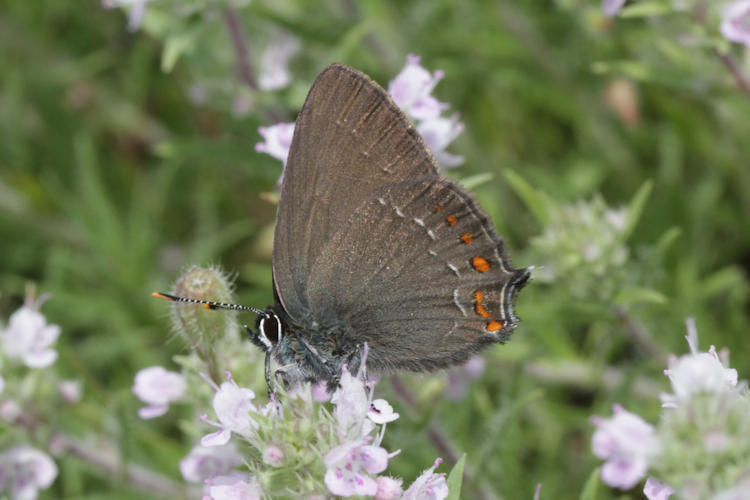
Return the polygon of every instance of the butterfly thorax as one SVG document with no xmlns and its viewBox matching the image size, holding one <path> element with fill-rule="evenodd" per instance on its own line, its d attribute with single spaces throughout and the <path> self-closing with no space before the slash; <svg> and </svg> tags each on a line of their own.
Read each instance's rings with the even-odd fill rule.
<svg viewBox="0 0 750 500">
<path fill-rule="evenodd" d="M 326 382 L 333 387 L 337 384 L 343 365 L 348 364 L 355 370 L 359 363 L 359 350 L 345 341 L 348 336 L 344 325 L 338 324 L 323 325 L 312 319 L 298 323 L 289 317 L 279 304 L 265 309 L 266 315 L 259 317 L 258 324 L 258 332 L 253 341 L 269 354 L 278 365 L 276 369 L 286 385 L 291 387 L 303 382 Z"/>
</svg>

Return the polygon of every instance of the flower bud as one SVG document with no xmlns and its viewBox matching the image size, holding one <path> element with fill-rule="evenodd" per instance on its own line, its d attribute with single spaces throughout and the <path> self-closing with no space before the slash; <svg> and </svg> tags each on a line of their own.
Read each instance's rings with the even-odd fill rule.
<svg viewBox="0 0 750 500">
<path fill-rule="evenodd" d="M 284 462 L 284 453 L 282 448 L 276 445 L 268 445 L 263 451 L 262 458 L 263 462 L 274 467 L 280 467 Z"/>
<path fill-rule="evenodd" d="M 236 313 L 232 311 L 213 311 L 200 304 L 178 303 L 172 303 L 172 318 L 173 328 L 195 348 L 199 356 L 205 359 L 208 354 L 212 352 L 212 347 L 216 341 L 237 331 Z M 172 292 L 176 296 L 195 299 L 229 303 L 233 302 L 232 286 L 228 277 L 218 269 L 193 266 L 184 275 L 178 279 Z"/>
</svg>

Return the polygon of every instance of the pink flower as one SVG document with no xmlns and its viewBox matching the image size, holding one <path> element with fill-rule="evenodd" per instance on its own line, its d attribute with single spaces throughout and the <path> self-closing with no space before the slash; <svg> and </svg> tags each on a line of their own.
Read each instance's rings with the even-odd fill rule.
<svg viewBox="0 0 750 500">
<path fill-rule="evenodd" d="M 386 450 L 380 447 L 367 445 L 368 439 L 363 439 L 340 445 L 332 449 L 325 458 L 327 469 L 324 480 L 330 492 L 336 495 L 343 496 L 362 495 L 373 496 L 377 493 L 378 487 L 377 482 L 367 474 L 377 474 L 386 469 L 389 456 Z"/>
<path fill-rule="evenodd" d="M 457 400 L 463 398 L 467 391 L 469 382 L 480 379 L 485 369 L 486 363 L 483 357 L 477 355 L 470 358 L 467 362 L 460 366 L 453 368 L 448 371 L 448 383 L 445 393 L 446 399 Z"/>
<path fill-rule="evenodd" d="M 54 461 L 44 452 L 25 445 L 20 445 L 0 453 L 0 491 L 7 491 L 11 499 L 32 500 L 37 499 L 38 491 L 46 489 L 51 486 L 58 474 L 58 469 Z"/>
<path fill-rule="evenodd" d="M 377 489 L 374 499 L 377 500 L 396 500 L 400 499 L 403 491 L 402 486 L 402 480 L 385 476 L 376 477 Z"/>
<path fill-rule="evenodd" d="M 328 391 L 326 382 L 319 382 L 311 385 L 311 396 L 313 401 L 321 403 L 326 402 L 330 400 L 333 395 Z"/>
<path fill-rule="evenodd" d="M 419 56 L 408 54 L 407 63 L 400 73 L 389 83 L 388 92 L 399 107 L 410 117 L 417 120 L 425 120 L 437 118 L 447 105 L 439 102 L 431 94 L 436 85 L 444 76 L 444 72 L 439 70 L 431 74 L 419 64 L 420 60 Z"/>
<path fill-rule="evenodd" d="M 375 424 L 383 424 L 394 421 L 399 418 L 399 414 L 393 411 L 393 409 L 387 401 L 383 399 L 377 399 L 372 402 L 367 415 Z"/>
<path fill-rule="evenodd" d="M 275 35 L 261 56 L 258 80 L 258 87 L 264 91 L 280 89 L 287 86 L 291 81 L 291 74 L 288 67 L 289 60 L 296 55 L 300 48 L 300 43 L 298 39 L 286 33 L 280 32 Z"/>
<path fill-rule="evenodd" d="M 669 486 L 651 477 L 649 477 L 646 482 L 643 491 L 648 500 L 667 500 L 675 491 Z"/>
<path fill-rule="evenodd" d="M 674 394 L 662 394 L 662 407 L 676 407 L 689 401 L 693 396 L 703 393 L 719 393 L 730 391 L 737 385 L 738 375 L 735 369 L 725 368 L 718 356 L 715 347 L 711 346 L 708 352 L 698 352 L 697 335 L 694 319 L 690 317 L 687 321 L 688 334 L 687 338 L 692 354 L 685 355 L 671 361 L 668 369 L 663 372 L 669 377 Z"/>
<path fill-rule="evenodd" d="M 221 430 L 204 436 L 201 441 L 202 446 L 220 446 L 226 444 L 233 433 L 246 437 L 252 436 L 259 426 L 250 413 L 258 413 L 256 406 L 250 401 L 256 397 L 251 389 L 239 387 L 231 377 L 231 373 L 227 373 L 228 381 L 223 383 L 218 389 L 213 400 L 213 407 L 220 423 L 205 420 Z"/>
<path fill-rule="evenodd" d="M 78 402 L 81 398 L 81 382 L 77 380 L 65 380 L 60 382 L 58 386 L 58 390 L 62 399 L 67 403 L 72 404 Z"/>
<path fill-rule="evenodd" d="M 146 3 L 150 0 L 102 0 L 103 7 L 109 9 L 130 6 L 128 17 L 128 29 L 132 32 L 137 31 L 141 25 L 145 16 L 146 10 Z"/>
<path fill-rule="evenodd" d="M 727 39 L 731 41 L 744 44 L 750 48 L 750 0 L 741 0 L 727 4 L 722 11 L 722 21 L 720 27 L 721 34 Z"/>
<path fill-rule="evenodd" d="M 344 367 L 339 383 L 339 387 L 334 393 L 330 401 L 335 405 L 334 414 L 338 423 L 338 430 L 339 438 L 343 441 L 354 441 L 358 440 L 371 431 L 375 427 L 366 419 L 370 408 L 370 402 L 363 383 L 359 378 L 354 376 Z"/>
<path fill-rule="evenodd" d="M 24 364 L 30 368 L 42 368 L 52 365 L 57 358 L 58 354 L 51 346 L 57 339 L 61 331 L 60 326 L 52 324 L 48 325 L 45 318 L 37 309 L 39 304 L 34 305 L 24 305 L 11 315 L 6 329 L 0 332 L 0 338 L 3 344 L 3 349 L 9 358 L 20 358 Z"/>
<path fill-rule="evenodd" d="M 437 117 L 420 122 L 417 126 L 417 130 L 433 153 L 440 167 L 445 168 L 450 168 L 458 166 L 464 163 L 464 158 L 458 155 L 454 155 L 445 151 L 449 144 L 459 135 L 463 132 L 465 128 L 464 124 L 458 121 L 458 115 L 454 114 L 451 118 L 441 117 Z"/>
<path fill-rule="evenodd" d="M 260 500 L 263 495 L 263 490 L 255 477 L 250 477 L 244 474 L 233 474 L 235 475 L 220 476 L 206 480 L 209 494 L 203 500 Z"/>
<path fill-rule="evenodd" d="M 603 12 L 606 17 L 613 17 L 617 15 L 622 8 L 626 2 L 626 0 L 602 0 L 602 4 L 601 7 Z"/>
<path fill-rule="evenodd" d="M 255 148 L 256 152 L 265 153 L 281 161 L 285 165 L 286 163 L 294 132 L 295 125 L 294 121 L 289 123 L 281 123 L 268 127 L 259 127 L 258 131 L 265 141 L 256 143 Z"/>
<path fill-rule="evenodd" d="M 444 473 L 435 473 L 434 471 L 443 460 L 437 457 L 432 467 L 424 471 L 404 493 L 402 499 L 405 500 L 441 500 L 445 498 L 449 495 L 449 491 Z"/>
<path fill-rule="evenodd" d="M 221 446 L 209 447 L 197 446 L 192 449 L 187 456 L 182 459 L 179 463 L 179 468 L 184 479 L 189 482 L 200 483 L 215 477 L 228 474 L 237 466 L 243 463 L 243 459 L 232 443 Z"/>
<path fill-rule="evenodd" d="M 22 413 L 22 409 L 16 401 L 12 399 L 6 399 L 0 402 L 0 419 L 9 423 L 13 423 L 20 417 Z"/>
<path fill-rule="evenodd" d="M 155 418 L 166 413 L 170 403 L 181 398 L 186 390 L 185 381 L 181 374 L 167 370 L 160 366 L 153 366 L 139 371 L 135 377 L 135 381 L 132 391 L 139 399 L 149 405 L 139 410 L 139 416 L 143 419 Z"/>
<path fill-rule="evenodd" d="M 606 461 L 601 470 L 601 478 L 605 484 L 622 489 L 629 489 L 642 479 L 648 469 L 649 460 L 659 451 L 659 443 L 653 427 L 637 415 L 626 411 L 619 405 L 614 405 L 613 410 L 614 414 L 613 418 L 605 419 L 598 417 L 592 417 L 592 422 L 598 427 L 592 438 L 592 449 L 594 454 Z"/>
</svg>

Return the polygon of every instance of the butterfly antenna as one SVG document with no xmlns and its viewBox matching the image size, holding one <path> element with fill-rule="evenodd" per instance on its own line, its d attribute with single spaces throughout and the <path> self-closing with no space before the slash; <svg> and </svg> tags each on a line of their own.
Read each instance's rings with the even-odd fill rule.
<svg viewBox="0 0 750 500">
<path fill-rule="evenodd" d="M 175 302 L 185 303 L 202 304 L 206 309 L 217 310 L 233 310 L 250 311 L 262 315 L 266 314 L 265 311 L 249 306 L 202 300 L 176 296 L 169 294 L 158 292 L 154 292 L 150 295 L 154 297 L 172 301 Z"/>
</svg>

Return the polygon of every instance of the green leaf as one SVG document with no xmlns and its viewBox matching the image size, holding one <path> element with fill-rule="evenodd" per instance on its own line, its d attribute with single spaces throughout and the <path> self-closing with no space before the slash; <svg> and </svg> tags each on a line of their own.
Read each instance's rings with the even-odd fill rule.
<svg viewBox="0 0 750 500">
<path fill-rule="evenodd" d="M 623 240 L 625 240 L 629 237 L 638 221 L 640 218 L 653 186 L 653 182 L 650 180 L 646 180 L 641 186 L 633 197 L 629 205 L 627 219 L 625 228 L 623 232 Z"/>
<path fill-rule="evenodd" d="M 638 2 L 627 6 L 619 12 L 618 17 L 625 18 L 633 18 L 655 16 L 659 16 L 672 12 L 672 7 L 667 2 L 659 1 L 646 1 L 644 2 Z"/>
<path fill-rule="evenodd" d="M 524 202 L 532 212 L 537 219 L 542 225 L 546 225 L 549 221 L 549 215 L 552 202 L 547 197 L 544 193 L 535 189 L 523 178 L 511 170 L 508 170 L 504 173 L 506 178 L 515 192 Z"/>
<path fill-rule="evenodd" d="M 614 300 L 615 303 L 621 305 L 628 305 L 641 302 L 664 304 L 668 302 L 667 297 L 657 291 L 648 288 L 640 287 L 627 287 L 620 290 Z"/>
<path fill-rule="evenodd" d="M 597 491 L 599 483 L 600 471 L 599 467 L 590 474 L 585 484 L 582 492 L 579 498 L 581 500 L 597 500 Z"/>
<path fill-rule="evenodd" d="M 450 472 L 447 479 L 447 484 L 449 489 L 449 493 L 447 500 L 460 500 L 460 493 L 462 485 L 463 474 L 466 456 L 466 452 L 461 456 Z"/>
<path fill-rule="evenodd" d="M 192 37 L 187 33 L 177 33 L 166 38 L 161 61 L 161 68 L 163 72 L 167 73 L 171 72 L 179 58 L 184 54 L 188 53 L 192 47 Z"/>
<path fill-rule="evenodd" d="M 493 179 L 493 174 L 489 173 L 483 173 L 466 177 L 462 179 L 459 179 L 460 184 L 467 189 L 472 190 L 481 185 Z"/>
<path fill-rule="evenodd" d="M 654 251 L 658 256 L 663 258 L 665 253 L 682 233 L 682 228 L 674 226 L 669 229 L 659 238 L 654 246 Z"/>
<path fill-rule="evenodd" d="M 702 289 L 703 295 L 708 298 L 721 294 L 740 287 L 746 286 L 744 278 L 743 272 L 739 266 L 729 265 L 715 272 L 706 278 L 703 284 Z"/>
</svg>

